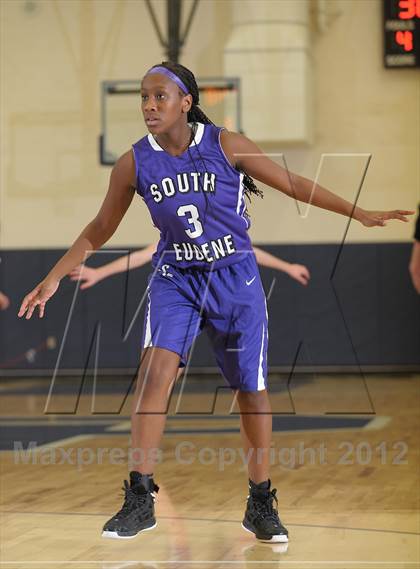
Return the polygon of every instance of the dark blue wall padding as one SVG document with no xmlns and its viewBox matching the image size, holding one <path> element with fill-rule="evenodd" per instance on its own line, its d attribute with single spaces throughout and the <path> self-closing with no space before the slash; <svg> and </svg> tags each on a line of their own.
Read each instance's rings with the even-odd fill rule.
<svg viewBox="0 0 420 569">
<path fill-rule="evenodd" d="M 377 244 L 345 244 L 339 256 L 340 246 L 335 244 L 295 245 L 259 245 L 264 249 L 286 260 L 307 265 L 312 275 L 309 287 L 303 287 L 281 272 L 260 268 L 266 294 L 271 290 L 268 302 L 269 318 L 269 366 L 357 366 L 420 366 L 420 321 L 419 298 L 411 285 L 408 269 L 411 243 L 382 243 Z M 60 364 L 60 369 L 78 369 L 92 366 L 96 346 L 94 334 L 100 322 L 99 369 L 134 369 L 138 364 L 145 303 L 132 324 L 131 332 L 125 342 L 123 338 L 145 293 L 147 278 L 152 268 L 148 266 L 114 276 L 79 294 L 74 305 Z M 7 370 L 35 370 L 50 369 L 55 366 L 74 294 L 75 284 L 64 278 L 58 292 L 47 305 L 44 319 L 18 320 L 17 313 L 21 299 L 43 277 L 62 254 L 63 250 L 5 250 L 1 252 L 0 287 L 12 300 L 9 310 L 0 313 L 0 373 L 7 374 Z M 206 335 L 202 334 L 196 344 L 191 365 L 197 367 L 216 366 Z M 89 260 L 89 265 L 96 266 L 117 258 L 117 254 L 97 254 Z M 57 347 L 49 350 L 44 343 L 49 336 L 57 339 Z"/>
</svg>

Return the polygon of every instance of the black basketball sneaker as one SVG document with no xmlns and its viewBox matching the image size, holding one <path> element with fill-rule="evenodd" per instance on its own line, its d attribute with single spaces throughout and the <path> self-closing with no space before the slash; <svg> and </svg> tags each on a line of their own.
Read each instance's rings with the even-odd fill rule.
<svg viewBox="0 0 420 569">
<path fill-rule="evenodd" d="M 270 489 L 271 481 L 269 480 L 258 485 L 249 480 L 249 494 L 247 502 L 247 506 L 242 526 L 246 530 L 255 534 L 258 540 L 271 543 L 276 542 L 288 543 L 288 531 L 282 524 L 279 518 L 278 511 L 272 502 L 278 503 L 276 495 L 276 489 Z"/>
<path fill-rule="evenodd" d="M 150 476 L 143 475 L 133 470 L 130 474 L 130 484 L 124 479 L 124 487 L 125 497 L 123 506 L 111 519 L 107 521 L 103 528 L 102 537 L 109 538 L 126 539 L 135 537 L 140 532 L 153 529 L 157 525 L 154 513 L 154 502 L 159 488 Z"/>
</svg>

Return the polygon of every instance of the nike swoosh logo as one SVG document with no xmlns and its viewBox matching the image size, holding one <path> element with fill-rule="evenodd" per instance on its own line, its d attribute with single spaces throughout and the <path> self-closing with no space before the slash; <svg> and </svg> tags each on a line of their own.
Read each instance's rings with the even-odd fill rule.
<svg viewBox="0 0 420 569">
<path fill-rule="evenodd" d="M 254 276 L 250 281 L 246 280 L 246 285 L 248 286 L 252 284 L 252 283 L 256 278 L 256 276 Z"/>
</svg>

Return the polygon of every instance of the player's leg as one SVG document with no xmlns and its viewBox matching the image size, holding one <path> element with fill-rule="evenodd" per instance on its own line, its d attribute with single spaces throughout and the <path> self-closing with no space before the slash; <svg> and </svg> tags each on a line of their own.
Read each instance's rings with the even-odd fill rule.
<svg viewBox="0 0 420 569">
<path fill-rule="evenodd" d="M 271 489 L 271 481 L 269 477 L 269 458 L 272 428 L 272 421 L 271 410 L 267 390 L 258 391 L 239 391 L 237 398 L 241 414 L 241 432 L 244 449 L 248 460 L 249 490 L 246 509 L 242 525 L 247 530 L 253 533 L 260 541 L 275 542 L 288 542 L 288 532 L 280 520 L 277 509 L 276 489 Z"/>
<path fill-rule="evenodd" d="M 132 404 L 131 419 L 131 446 L 129 460 L 131 470 L 129 476 L 129 483 L 124 481 L 125 498 L 123 506 L 104 526 L 102 536 L 109 538 L 131 538 L 143 531 L 153 529 L 156 525 L 154 510 L 154 503 L 158 489 L 153 479 L 154 467 L 158 458 L 158 451 L 165 425 L 169 397 L 177 372 L 180 360 L 180 355 L 167 349 L 156 347 L 148 347 L 143 352 Z"/>
<path fill-rule="evenodd" d="M 276 507 L 277 501 L 276 490 L 271 488 L 269 476 L 269 452 L 271 440 L 271 427 L 272 423 L 271 410 L 267 392 L 267 364 L 268 322 L 264 292 L 254 258 L 250 258 L 225 269 L 224 274 L 215 274 L 212 278 L 212 288 L 218 289 L 218 309 L 220 313 L 213 318 L 210 311 L 207 328 L 208 333 L 214 348 L 217 362 L 224 376 L 232 388 L 238 391 L 237 396 L 241 414 L 241 431 L 245 453 L 249 460 L 249 495 L 242 527 L 255 534 L 259 540 L 273 542 L 284 542 L 288 540 L 288 532 L 280 521 Z"/>
<path fill-rule="evenodd" d="M 132 404 L 131 415 L 131 469 L 145 475 L 152 476 L 157 458 L 157 451 L 160 447 L 161 440 L 165 425 L 170 394 L 178 373 L 180 358 L 178 353 L 159 347 L 151 347 L 145 349 L 143 353 Z"/>
<path fill-rule="evenodd" d="M 272 435 L 272 421 L 271 408 L 267 390 L 266 389 L 256 392 L 238 391 L 237 395 L 237 399 L 240 410 L 240 422 L 242 442 L 247 459 L 249 478 L 256 484 L 266 481 L 269 477 L 269 458 L 270 446 Z"/>
<path fill-rule="evenodd" d="M 249 491 L 245 513 L 242 525 L 247 530 L 253 533 L 260 541 L 273 542 L 288 542 L 288 532 L 282 523 L 278 515 L 276 489 L 272 489 L 269 474 L 270 447 L 272 431 L 272 421 L 271 408 L 266 388 L 255 391 L 256 387 L 257 368 L 252 374 L 249 366 L 250 358 L 255 358 L 259 361 L 261 349 L 245 357 L 245 351 L 238 349 L 238 351 L 226 351 L 224 357 L 220 357 L 220 351 L 216 357 L 224 376 L 232 387 L 238 389 L 237 399 L 241 415 L 241 433 L 244 450 L 247 461 L 249 481 Z M 262 363 L 266 362 L 266 348 L 263 346 L 263 354 Z M 239 374 L 231 373 L 235 366 Z M 249 341 L 253 341 L 253 334 L 249 334 Z M 241 383 L 237 383 L 238 375 L 242 378 Z"/>
<path fill-rule="evenodd" d="M 169 398 L 181 361 L 185 363 L 188 351 L 195 336 L 200 331 L 199 314 L 194 304 L 187 301 L 183 293 L 182 282 L 175 283 L 166 279 L 162 275 L 158 275 L 149 286 L 148 306 L 146 311 L 142 345 L 144 350 L 142 356 L 132 407 L 132 442 L 130 452 L 131 469 L 129 482 L 124 481 L 125 499 L 122 508 L 104 525 L 103 537 L 124 538 L 135 537 L 138 533 L 155 527 L 154 502 L 158 488 L 153 479 L 153 472 L 165 424 Z M 174 268 L 170 276 L 175 279 L 179 277 Z"/>
</svg>

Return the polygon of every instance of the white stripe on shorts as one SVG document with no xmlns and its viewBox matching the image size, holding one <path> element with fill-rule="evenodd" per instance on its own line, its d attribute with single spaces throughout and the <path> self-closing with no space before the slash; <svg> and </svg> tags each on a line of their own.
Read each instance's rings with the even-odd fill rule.
<svg viewBox="0 0 420 569">
<path fill-rule="evenodd" d="M 263 323 L 262 332 L 261 347 L 259 360 L 258 377 L 258 382 L 257 389 L 258 391 L 263 390 L 265 389 L 265 385 L 263 369 L 263 360 L 264 348 L 265 332 L 265 328 Z"/>
<path fill-rule="evenodd" d="M 152 341 L 151 326 L 151 306 L 150 291 L 149 289 L 148 296 L 148 305 L 147 310 L 146 329 L 144 343 L 143 347 L 145 348 L 154 346 L 153 345 Z"/>
</svg>

